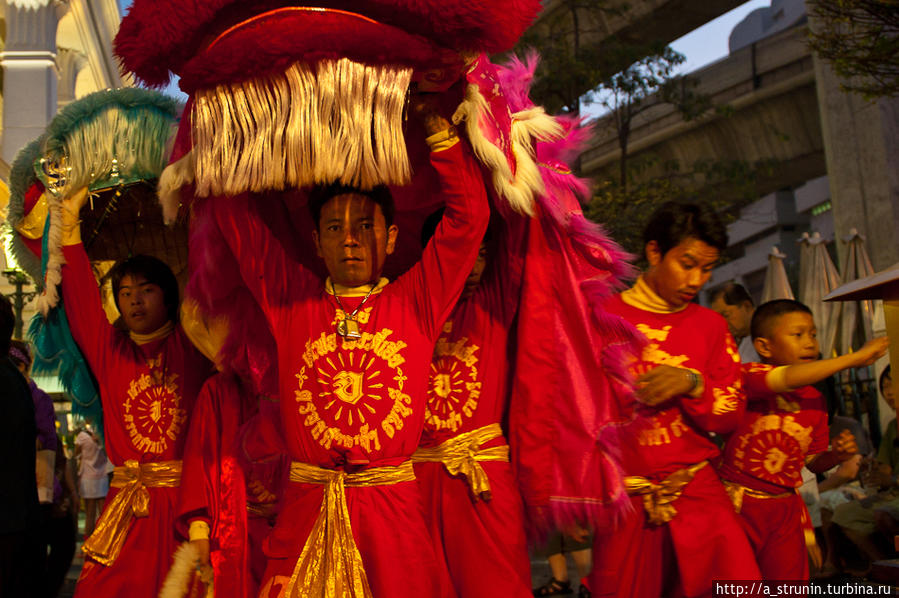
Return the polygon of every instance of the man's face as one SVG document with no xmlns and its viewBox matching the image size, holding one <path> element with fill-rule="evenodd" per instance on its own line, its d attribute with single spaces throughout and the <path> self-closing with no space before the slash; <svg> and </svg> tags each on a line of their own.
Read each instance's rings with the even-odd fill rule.
<svg viewBox="0 0 899 598">
<path fill-rule="evenodd" d="M 380 277 L 386 257 L 393 252 L 398 229 L 394 224 L 387 228 L 382 209 L 368 196 L 357 194 L 346 194 L 332 197 L 322 207 L 318 231 L 313 231 L 313 238 L 317 248 L 318 255 L 324 259 L 326 267 L 333 283 L 348 287 L 355 287 L 375 282 Z"/>
<path fill-rule="evenodd" d="M 755 338 L 754 344 L 758 353 L 765 361 L 774 365 L 791 365 L 818 360 L 819 354 L 819 346 L 817 338 L 817 332 L 812 315 L 804 312 L 790 312 L 776 317 L 773 322 L 769 323 L 769 328 L 764 337 Z"/>
<path fill-rule="evenodd" d="M 140 334 L 153 333 L 168 322 L 168 312 L 163 291 L 160 286 L 150 282 L 142 275 L 138 274 L 132 275 L 128 274 L 122 278 L 116 299 L 119 310 L 126 326 L 130 331 Z"/>
<path fill-rule="evenodd" d="M 889 406 L 896 410 L 895 398 L 895 394 L 893 390 L 893 386 L 891 376 L 883 376 L 882 390 L 882 394 L 885 400 Z"/>
<path fill-rule="evenodd" d="M 746 301 L 738 305 L 730 305 L 725 302 L 723 293 L 717 297 L 710 305 L 711 309 L 718 313 L 726 319 L 731 333 L 735 339 L 739 340 L 750 335 L 750 325 L 754 308 L 750 302 Z"/>
<path fill-rule="evenodd" d="M 708 281 L 719 258 L 719 250 L 698 239 L 689 237 L 662 255 L 656 241 L 647 242 L 645 251 L 650 267 L 644 276 L 645 280 L 656 293 L 672 307 L 681 307 L 692 301 L 700 290 Z"/>
<path fill-rule="evenodd" d="M 462 295 L 463 298 L 468 297 L 474 293 L 480 283 L 482 277 L 487 263 L 487 256 L 488 250 L 486 242 L 482 242 L 474 265 L 465 283 Z"/>
</svg>

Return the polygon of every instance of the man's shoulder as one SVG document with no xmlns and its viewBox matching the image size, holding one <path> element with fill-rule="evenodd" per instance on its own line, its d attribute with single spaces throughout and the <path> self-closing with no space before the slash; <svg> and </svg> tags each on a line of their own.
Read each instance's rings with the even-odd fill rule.
<svg viewBox="0 0 899 598">
<path fill-rule="evenodd" d="M 690 303 L 684 311 L 684 315 L 690 318 L 690 320 L 700 323 L 704 326 L 710 326 L 722 329 L 727 330 L 727 321 L 721 315 L 714 311 L 697 303 Z"/>
</svg>

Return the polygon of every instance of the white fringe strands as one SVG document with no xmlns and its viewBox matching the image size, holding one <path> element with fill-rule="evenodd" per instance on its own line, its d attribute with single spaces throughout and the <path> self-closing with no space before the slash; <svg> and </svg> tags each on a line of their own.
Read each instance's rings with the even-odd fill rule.
<svg viewBox="0 0 899 598">
<path fill-rule="evenodd" d="M 491 118 L 489 106 L 476 85 L 470 84 L 466 90 L 466 96 L 453 115 L 453 123 L 458 124 L 464 121 L 469 140 L 478 159 L 490 169 L 494 186 L 498 194 L 507 200 L 512 208 L 520 213 L 534 216 L 533 200 L 544 193 L 545 189 L 536 159 L 533 140 L 549 141 L 564 137 L 564 129 L 554 118 L 546 114 L 543 108 L 535 107 L 512 114 L 511 145 L 515 163 L 514 174 L 503 150 L 491 143 L 482 132 L 479 119 Z"/>
<path fill-rule="evenodd" d="M 405 99 L 413 69 L 399 67 L 366 65 L 345 59 L 320 61 L 313 65 L 295 63 L 284 72 L 196 93 L 192 116 L 193 153 L 197 196 L 229 195 L 337 182 L 366 189 L 382 184 L 403 185 L 411 180 L 411 169 L 402 130 Z"/>
<path fill-rule="evenodd" d="M 156 110 L 135 108 L 127 109 L 112 106 L 83 121 L 66 135 L 61 147 L 47 147 L 46 155 L 51 158 L 60 153 L 68 157 L 69 171 L 64 185 L 58 190 L 62 197 L 66 197 L 84 187 L 94 188 L 97 184 L 108 182 L 116 185 L 117 180 L 156 179 L 165 167 L 168 159 L 168 152 L 165 141 L 173 132 L 174 120 L 162 118 Z"/>
</svg>

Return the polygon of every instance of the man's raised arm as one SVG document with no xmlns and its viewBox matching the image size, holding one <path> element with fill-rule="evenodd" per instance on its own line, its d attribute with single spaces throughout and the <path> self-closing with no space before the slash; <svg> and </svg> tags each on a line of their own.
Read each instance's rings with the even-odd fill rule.
<svg viewBox="0 0 899 598">
<path fill-rule="evenodd" d="M 473 266 L 488 224 L 490 211 L 482 174 L 467 144 L 461 141 L 448 121 L 439 115 L 429 102 L 421 102 L 413 107 L 424 124 L 431 153 L 430 162 L 438 175 L 445 201 L 445 212 L 432 238 L 423 251 L 421 261 L 402 278 L 404 284 L 412 284 L 419 296 L 416 302 L 419 317 L 431 337 L 436 338 L 443 323 L 449 315 L 462 292 L 465 282 Z"/>
</svg>

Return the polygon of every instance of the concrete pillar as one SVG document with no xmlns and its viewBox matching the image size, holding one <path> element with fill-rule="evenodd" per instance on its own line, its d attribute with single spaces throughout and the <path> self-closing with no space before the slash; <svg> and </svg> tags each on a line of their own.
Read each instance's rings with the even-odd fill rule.
<svg viewBox="0 0 899 598">
<path fill-rule="evenodd" d="M 7 0 L 5 10 L 7 35 L 5 48 L 0 57 L 0 65 L 4 69 L 3 92 L 3 136 L 0 157 L 8 163 L 12 162 L 19 149 L 40 135 L 57 111 L 58 68 L 56 58 L 56 33 L 59 20 L 65 13 L 68 7 L 67 2 L 62 0 Z"/>
<path fill-rule="evenodd" d="M 899 261 L 899 139 L 899 98 L 869 101 L 854 93 L 846 92 L 840 89 L 840 79 L 826 62 L 815 56 L 814 63 L 818 98 L 835 227 L 835 237 L 839 239 L 848 236 L 850 229 L 855 228 L 868 239 L 867 247 L 875 271 L 889 267 Z M 839 263 L 843 263 L 845 246 L 838 244 Z"/>
</svg>

